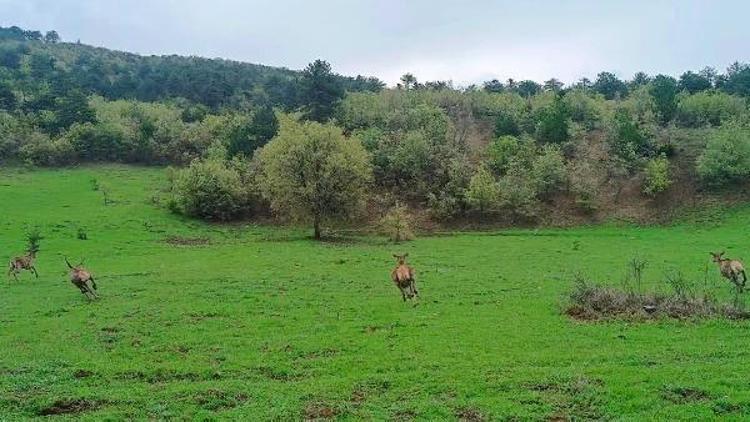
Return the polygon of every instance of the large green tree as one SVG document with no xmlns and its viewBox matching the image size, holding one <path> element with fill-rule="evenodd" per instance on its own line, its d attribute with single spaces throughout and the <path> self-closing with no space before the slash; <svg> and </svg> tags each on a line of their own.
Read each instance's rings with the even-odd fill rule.
<svg viewBox="0 0 750 422">
<path fill-rule="evenodd" d="M 610 100 L 619 97 L 623 97 L 627 95 L 628 90 L 626 84 L 611 72 L 602 72 L 597 75 L 597 78 L 593 85 L 593 89 L 603 95 L 606 99 Z"/>
<path fill-rule="evenodd" d="M 332 71 L 329 63 L 325 61 L 318 59 L 306 67 L 302 74 L 300 85 L 300 98 L 302 106 L 303 115 L 305 119 L 323 123 L 329 120 L 333 115 L 336 107 L 343 98 L 345 94 L 344 87 L 337 77 Z"/>
<path fill-rule="evenodd" d="M 280 133 L 259 152 L 261 192 L 276 212 L 294 219 L 313 222 L 315 239 L 320 239 L 322 223 L 336 219 L 351 217 L 363 203 L 367 187 L 372 177 L 372 169 L 368 154 L 358 140 L 346 138 L 340 129 L 330 124 L 320 124 L 316 122 L 297 122 L 288 116 L 281 120 Z"/>
<path fill-rule="evenodd" d="M 269 104 L 258 109 L 253 115 L 248 124 L 238 127 L 230 137 L 230 142 L 228 148 L 228 152 L 230 156 L 244 155 L 248 157 L 252 156 L 253 152 L 267 143 L 277 134 L 279 124 L 273 109 Z"/>
<path fill-rule="evenodd" d="M 666 123 L 672 119 L 677 108 L 676 96 L 678 92 L 678 83 L 672 76 L 658 75 L 651 81 L 649 92 L 653 98 L 659 120 L 662 124 Z"/>
</svg>

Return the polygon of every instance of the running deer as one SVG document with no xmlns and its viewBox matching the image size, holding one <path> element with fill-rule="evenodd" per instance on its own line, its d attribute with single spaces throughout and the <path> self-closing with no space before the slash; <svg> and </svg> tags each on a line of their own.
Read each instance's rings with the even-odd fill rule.
<svg viewBox="0 0 750 422">
<path fill-rule="evenodd" d="M 38 279 L 38 273 L 34 265 L 36 258 L 36 251 L 30 250 L 25 255 L 13 258 L 9 263 L 9 269 L 7 275 L 9 276 L 12 274 L 15 280 L 18 281 L 18 275 L 22 270 L 26 270 L 32 272 Z"/>
<path fill-rule="evenodd" d="M 714 262 L 718 264 L 722 276 L 733 282 L 741 291 L 744 289 L 747 279 L 744 268 L 744 266 L 741 261 L 727 258 L 722 258 L 725 252 L 723 251 L 719 253 L 710 252 Z M 742 275 L 742 283 L 739 282 L 739 275 Z"/>
<path fill-rule="evenodd" d="M 89 299 L 98 297 L 97 292 L 96 294 L 97 286 L 92 274 L 83 267 L 83 260 L 76 266 L 71 265 L 66 256 L 65 261 L 70 270 L 70 281 Z"/>
<path fill-rule="evenodd" d="M 415 283 L 415 273 L 413 269 L 405 263 L 409 253 L 402 255 L 398 255 L 394 254 L 393 256 L 397 261 L 397 267 L 392 271 L 391 276 L 392 280 L 401 291 L 403 300 L 412 299 L 419 296 Z"/>
</svg>

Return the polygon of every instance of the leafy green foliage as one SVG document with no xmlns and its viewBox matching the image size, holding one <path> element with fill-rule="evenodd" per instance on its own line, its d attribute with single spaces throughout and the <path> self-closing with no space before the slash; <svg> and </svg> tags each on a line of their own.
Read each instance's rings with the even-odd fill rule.
<svg viewBox="0 0 750 422">
<path fill-rule="evenodd" d="M 307 66 L 307 67 L 302 73 L 300 92 L 301 101 L 303 105 L 303 114 L 306 119 L 323 123 L 327 121 L 332 117 L 338 104 L 343 98 L 345 93 L 343 85 L 332 72 L 330 64 L 322 60 L 317 60 Z"/>
<path fill-rule="evenodd" d="M 469 186 L 466 192 L 466 198 L 468 203 L 471 208 L 481 213 L 485 213 L 495 211 L 499 204 L 500 194 L 500 188 L 492 173 L 486 167 L 480 166 L 469 182 Z"/>
<path fill-rule="evenodd" d="M 539 141 L 547 143 L 562 143 L 567 141 L 570 137 L 569 128 L 569 121 L 570 117 L 566 105 L 560 96 L 557 95 L 553 103 L 541 109 L 538 113 L 538 121 L 536 127 L 536 137 Z"/>
<path fill-rule="evenodd" d="M 545 145 L 534 159 L 531 166 L 531 174 L 533 178 L 537 194 L 541 196 L 547 196 L 559 190 L 564 184 L 567 177 L 565 160 L 559 148 L 551 145 Z"/>
<path fill-rule="evenodd" d="M 228 221 L 249 215 L 252 211 L 253 197 L 252 186 L 246 170 L 247 164 L 241 161 L 228 162 L 218 156 L 206 159 L 193 161 L 188 167 L 177 172 L 172 188 L 178 210 L 186 215 L 214 221 Z"/>
<path fill-rule="evenodd" d="M 703 91 L 708 90 L 712 88 L 712 82 L 708 75 L 704 73 L 696 73 L 691 71 L 687 71 L 680 76 L 679 83 L 679 90 L 684 90 L 691 94 L 694 94 Z"/>
<path fill-rule="evenodd" d="M 614 156 L 624 161 L 629 166 L 635 166 L 641 158 L 650 156 L 653 152 L 653 144 L 644 131 L 636 122 L 626 109 L 618 109 L 615 114 L 609 130 L 608 140 L 611 151 Z"/>
<path fill-rule="evenodd" d="M 273 138 L 277 134 L 279 125 L 278 120 L 273 110 L 269 105 L 256 110 L 248 124 L 241 126 L 231 134 L 228 147 L 228 153 L 230 157 L 241 155 L 251 157 L 254 151 L 263 146 Z"/>
<path fill-rule="evenodd" d="M 729 120 L 738 118 L 749 113 L 746 102 L 740 98 L 721 92 L 706 91 L 691 95 L 680 96 L 677 113 L 677 119 L 680 124 L 690 127 L 713 126 L 718 126 Z"/>
<path fill-rule="evenodd" d="M 677 82 L 673 77 L 662 75 L 657 75 L 650 84 L 650 93 L 654 100 L 656 111 L 660 121 L 663 124 L 671 120 L 676 109 L 676 97 L 678 90 Z"/>
<path fill-rule="evenodd" d="M 608 72 L 602 72 L 597 75 L 597 78 L 592 86 L 595 91 L 603 95 L 608 100 L 625 97 L 628 93 L 628 89 L 625 83 L 612 73 Z"/>
<path fill-rule="evenodd" d="M 672 182 L 670 177 L 669 162 L 667 158 L 663 156 L 659 156 L 651 159 L 646 163 L 645 170 L 645 175 L 643 191 L 646 195 L 654 196 L 666 190 L 671 186 Z"/>
<path fill-rule="evenodd" d="M 386 214 L 380 221 L 380 226 L 390 240 L 397 243 L 414 239 L 414 234 L 412 228 L 412 217 L 408 209 L 404 204 L 397 202 Z"/>
<path fill-rule="evenodd" d="M 315 238 L 321 238 L 321 224 L 332 219 L 352 217 L 362 204 L 367 186 L 372 177 L 372 169 L 367 152 L 358 140 L 345 138 L 338 127 L 312 122 L 299 123 L 286 116 L 282 121 L 278 136 L 261 150 L 259 157 L 261 172 L 259 176 L 262 194 L 276 212 L 295 219 L 313 222 Z"/>
<path fill-rule="evenodd" d="M 750 130 L 735 124 L 726 124 L 709 136 L 705 149 L 697 162 L 697 171 L 702 180 L 709 185 L 715 187 L 725 187 L 729 184 L 747 179 L 750 175 Z"/>
</svg>

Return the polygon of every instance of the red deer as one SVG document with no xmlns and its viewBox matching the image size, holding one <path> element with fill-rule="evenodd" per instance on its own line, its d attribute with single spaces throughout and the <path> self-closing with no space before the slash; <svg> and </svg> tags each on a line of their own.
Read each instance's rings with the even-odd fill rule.
<svg viewBox="0 0 750 422">
<path fill-rule="evenodd" d="M 70 280 L 87 298 L 97 298 L 98 296 L 96 292 L 97 288 L 93 275 L 83 267 L 83 261 L 75 266 L 71 265 L 66 256 L 65 261 L 70 270 Z"/>
<path fill-rule="evenodd" d="M 25 255 L 13 258 L 9 263 L 9 269 L 7 275 L 9 276 L 12 274 L 15 280 L 18 281 L 18 275 L 22 270 L 26 270 L 32 272 L 38 279 L 38 273 L 34 265 L 36 258 L 36 251 L 31 250 Z"/>
<path fill-rule="evenodd" d="M 718 264 L 722 276 L 733 282 L 741 291 L 744 289 L 747 279 L 744 268 L 744 265 L 738 260 L 723 258 L 724 252 L 716 253 L 710 252 L 714 262 Z M 740 273 L 742 276 L 742 282 L 740 285 L 739 278 Z"/>
<path fill-rule="evenodd" d="M 397 261 L 397 267 L 392 271 L 391 276 L 392 280 L 401 291 L 403 300 L 406 301 L 407 297 L 411 299 L 419 296 L 415 283 L 415 273 L 413 269 L 405 263 L 409 253 L 402 255 L 398 255 L 394 254 L 393 256 Z"/>
</svg>

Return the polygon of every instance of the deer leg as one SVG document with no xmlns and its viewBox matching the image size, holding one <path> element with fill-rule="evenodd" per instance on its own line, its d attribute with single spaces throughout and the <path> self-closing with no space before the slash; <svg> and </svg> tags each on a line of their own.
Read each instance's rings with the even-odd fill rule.
<svg viewBox="0 0 750 422">
<path fill-rule="evenodd" d="M 37 279 L 38 277 L 38 273 L 35 267 L 33 266 L 31 266 L 30 269 L 34 274 Z"/>
<path fill-rule="evenodd" d="M 400 289 L 402 294 L 402 298 L 405 303 L 406 300 L 406 295 L 404 289 Z"/>
<path fill-rule="evenodd" d="M 416 288 L 416 283 L 413 279 L 411 283 L 411 284 L 413 292 L 415 296 L 419 297 L 419 294 Z"/>
<path fill-rule="evenodd" d="M 94 290 L 87 284 L 87 288 L 88 290 L 94 298 L 97 298 L 98 296 Z"/>
<path fill-rule="evenodd" d="M 96 283 L 93 277 L 93 275 L 90 279 L 94 290 L 98 290 L 97 284 Z"/>
</svg>

